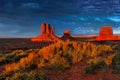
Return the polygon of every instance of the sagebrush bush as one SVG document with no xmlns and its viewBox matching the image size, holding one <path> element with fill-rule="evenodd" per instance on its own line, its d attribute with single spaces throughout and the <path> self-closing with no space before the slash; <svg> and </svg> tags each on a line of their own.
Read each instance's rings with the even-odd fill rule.
<svg viewBox="0 0 120 80">
<path fill-rule="evenodd" d="M 89 74 L 93 74 L 96 73 L 96 66 L 93 64 L 91 64 L 89 65 L 84 68 L 84 72 Z"/>
<path fill-rule="evenodd" d="M 41 69 L 40 71 L 34 72 L 36 71 L 24 72 L 23 73 L 21 72 L 9 73 L 5 74 L 7 73 L 1 74 L 0 75 L 0 80 L 48 80 L 45 74 Z"/>
<path fill-rule="evenodd" d="M 21 58 L 26 57 L 29 53 L 30 51 L 16 50 L 11 53 L 9 54 L 0 54 L 0 65 L 7 64 L 13 62 L 19 61 Z"/>
<path fill-rule="evenodd" d="M 10 72 L 22 69 L 23 68 L 28 69 L 26 68 L 31 69 L 37 68 L 38 59 L 37 61 L 38 58 L 36 58 L 36 54 L 34 53 L 30 53 L 27 57 L 20 59 L 20 61 L 16 63 L 6 65 L 5 68 L 5 72 Z"/>
<path fill-rule="evenodd" d="M 112 67 L 118 71 L 120 71 L 120 53 L 118 53 L 113 57 L 112 62 Z"/>
<path fill-rule="evenodd" d="M 110 54 L 105 60 L 106 65 L 109 66 L 112 64 L 114 56 L 116 55 L 114 54 Z"/>
<path fill-rule="evenodd" d="M 18 70 L 30 68 L 30 69 L 39 68 L 47 66 L 58 65 L 58 66 L 64 68 L 62 69 L 66 69 L 68 68 L 73 64 L 75 64 L 79 62 L 85 58 L 90 58 L 99 56 L 99 55 L 104 53 L 107 52 L 112 51 L 112 48 L 110 46 L 106 45 L 97 45 L 93 43 L 88 42 L 84 42 L 78 41 L 79 42 L 68 41 L 66 42 L 60 41 L 56 43 L 38 50 L 38 49 L 35 50 L 30 53 L 29 54 L 27 57 L 22 58 L 17 62 L 12 64 L 6 65 L 5 70 L 5 72 L 10 72 Z M 23 53 L 25 52 L 19 51 L 21 54 L 22 56 L 22 52 Z M 15 53 L 14 55 L 18 54 L 17 52 L 13 52 Z"/>
</svg>

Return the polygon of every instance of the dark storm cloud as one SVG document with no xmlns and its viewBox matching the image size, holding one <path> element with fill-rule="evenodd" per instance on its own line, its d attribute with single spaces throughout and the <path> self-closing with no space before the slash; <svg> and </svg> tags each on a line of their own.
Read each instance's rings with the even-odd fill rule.
<svg viewBox="0 0 120 80">
<path fill-rule="evenodd" d="M 94 34 L 99 32 L 100 27 L 105 25 L 109 25 L 113 27 L 115 33 L 119 33 L 120 30 L 118 30 L 120 25 L 119 26 L 120 20 L 120 4 L 119 0 L 56 0 L 58 1 L 54 0 L 0 0 L 0 35 L 3 36 L 34 36 L 40 33 L 40 29 L 39 27 L 42 22 L 47 22 L 55 26 L 55 33 L 58 35 L 62 35 L 64 30 L 69 29 L 72 31 L 72 34 L 78 34 L 76 35 L 83 34 Z"/>
</svg>

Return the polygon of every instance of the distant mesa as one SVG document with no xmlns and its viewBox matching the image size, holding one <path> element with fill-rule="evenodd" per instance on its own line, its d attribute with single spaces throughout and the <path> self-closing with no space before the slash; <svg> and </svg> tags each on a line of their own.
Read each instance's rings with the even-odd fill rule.
<svg viewBox="0 0 120 80">
<path fill-rule="evenodd" d="M 31 41 L 36 42 L 36 41 L 41 42 L 54 42 L 60 40 L 54 33 L 54 27 L 52 27 L 51 29 L 50 24 L 46 23 L 42 23 L 41 26 L 41 34 L 31 39 Z"/>
<path fill-rule="evenodd" d="M 64 35 L 60 38 L 63 40 L 74 40 L 74 39 L 71 35 L 71 34 L 70 30 L 66 30 L 64 33 Z"/>
<path fill-rule="evenodd" d="M 120 40 L 120 38 L 118 36 L 114 36 L 113 34 L 113 30 L 112 27 L 108 26 L 105 26 L 101 28 L 99 34 L 100 35 L 95 38 L 96 41 L 107 40 Z"/>
</svg>

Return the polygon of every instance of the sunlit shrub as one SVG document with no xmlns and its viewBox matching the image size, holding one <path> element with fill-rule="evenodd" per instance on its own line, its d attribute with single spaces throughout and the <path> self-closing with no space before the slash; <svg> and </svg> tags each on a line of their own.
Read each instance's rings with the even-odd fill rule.
<svg viewBox="0 0 120 80">
<path fill-rule="evenodd" d="M 106 65 L 109 66 L 112 64 L 113 58 L 115 55 L 116 54 L 110 54 L 105 60 Z"/>
<path fill-rule="evenodd" d="M 99 58 L 95 58 L 88 60 L 87 64 L 88 62 L 88 64 L 84 69 L 85 73 L 96 73 L 97 70 L 105 67 L 105 63 L 103 59 Z"/>
<path fill-rule="evenodd" d="M 31 53 L 27 56 L 29 57 L 22 58 L 19 62 L 11 64 L 6 65 L 5 68 L 5 72 L 10 72 L 22 69 L 22 68 L 26 68 L 33 69 L 37 67 L 37 61 L 38 63 L 37 59 L 39 58 L 36 58 L 36 54 L 35 53 Z"/>
<path fill-rule="evenodd" d="M 27 74 L 27 76 L 26 80 L 47 80 L 47 78 L 44 72 L 42 71 L 39 72 L 39 73 L 31 71 L 31 72 Z"/>
<path fill-rule="evenodd" d="M 8 73 L 0 74 L 0 80 L 48 80 L 45 74 L 41 69 L 40 71 L 35 72 L 35 71 L 26 72 L 22 72 Z"/>
<path fill-rule="evenodd" d="M 10 77 L 9 75 L 6 79 L 7 80 L 26 80 L 26 75 L 21 73 L 15 73 L 14 75 Z"/>
<path fill-rule="evenodd" d="M 10 80 L 5 78 L 7 78 L 12 76 L 12 74 L 10 73 L 8 74 L 4 73 L 0 73 L 0 80 Z"/>
<path fill-rule="evenodd" d="M 93 64 L 96 68 L 96 69 L 100 69 L 104 67 L 105 67 L 105 65 L 104 58 L 96 57 L 95 58 L 89 59 L 87 62 L 88 66 L 89 65 Z"/>
<path fill-rule="evenodd" d="M 75 64 L 81 61 L 83 58 L 82 54 L 80 52 L 76 52 L 72 54 L 72 56 L 73 60 L 72 58 L 73 64 Z"/>
<path fill-rule="evenodd" d="M 94 47 L 93 47 L 92 51 L 93 50 L 91 54 L 91 56 L 95 57 L 96 56 L 100 55 L 106 52 L 112 51 L 112 48 L 108 45 L 97 45 Z"/>
<path fill-rule="evenodd" d="M 93 43 L 89 42 L 83 42 L 77 41 L 79 42 L 68 41 L 66 42 L 60 41 L 56 43 L 51 45 L 38 50 L 39 49 L 32 51 L 30 51 L 32 52 L 28 54 L 28 56 L 22 58 L 18 58 L 21 59 L 17 62 L 6 66 L 5 68 L 5 72 L 9 72 L 23 69 L 29 69 L 40 68 L 42 67 L 55 65 L 59 67 L 57 68 L 61 68 L 65 69 L 69 68 L 72 64 L 75 64 L 81 61 L 85 58 L 91 58 L 99 56 L 99 55 L 104 53 L 107 52 L 112 51 L 112 48 L 110 46 L 106 45 L 97 45 Z M 16 51 L 14 52 L 14 56 L 17 55 L 19 56 L 24 55 L 25 52 L 24 52 L 20 50 L 21 51 Z M 99 63 L 101 62 L 96 62 Z"/>
<path fill-rule="evenodd" d="M 20 69 L 20 67 L 19 63 L 12 63 L 14 64 L 9 64 L 5 66 L 5 73 L 12 72 L 16 70 Z"/>
<path fill-rule="evenodd" d="M 30 53 L 25 52 L 27 51 L 20 50 L 16 50 L 11 53 L 7 54 L 4 54 L 6 55 L 1 54 L 0 59 L 0 65 L 7 64 L 11 62 L 15 62 L 20 60 L 21 58 L 25 57 Z"/>
</svg>

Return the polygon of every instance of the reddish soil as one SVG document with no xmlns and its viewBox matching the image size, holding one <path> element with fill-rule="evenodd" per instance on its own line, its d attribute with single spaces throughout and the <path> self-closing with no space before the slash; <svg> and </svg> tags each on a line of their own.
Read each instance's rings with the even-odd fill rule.
<svg viewBox="0 0 120 80">
<path fill-rule="evenodd" d="M 29 39 L 31 38 L 0 38 L 0 53 L 9 53 L 15 50 L 25 50 L 34 49 L 38 48 L 39 49 L 45 46 L 47 46 L 51 44 L 53 42 L 33 42 Z"/>
<path fill-rule="evenodd" d="M 88 74 L 84 73 L 83 68 L 85 65 L 84 63 L 79 63 L 71 67 L 71 69 L 69 69 L 65 72 L 64 73 L 51 70 L 50 72 L 50 70 L 47 72 L 46 72 L 48 76 L 49 80 L 120 80 L 120 74 L 116 74 L 111 71 L 113 70 L 103 71 L 101 70 L 99 71 L 95 74 Z"/>
<path fill-rule="evenodd" d="M 112 70 L 104 71 L 101 70 L 99 71 L 95 74 L 85 74 L 83 70 L 83 67 L 86 65 L 85 62 L 80 62 L 80 63 L 73 65 L 71 68 L 64 72 L 62 72 L 54 70 L 47 70 L 46 73 L 49 79 L 50 80 L 120 80 L 120 74 L 118 74 L 112 73 Z M 45 46 L 47 46 L 52 43 L 45 43 L 41 42 L 43 43 L 37 42 L 31 42 L 30 39 L 18 39 L 14 38 L 16 39 L 0 39 L 0 53 L 8 53 L 13 51 L 14 50 L 19 49 L 26 50 L 30 49 L 41 48 Z M 101 42 L 94 42 L 92 43 L 99 44 L 103 44 L 116 45 L 120 45 L 120 42 L 118 41 L 103 41 Z M 0 74 L 4 68 L 5 65 L 1 66 L 0 67 Z"/>
</svg>

